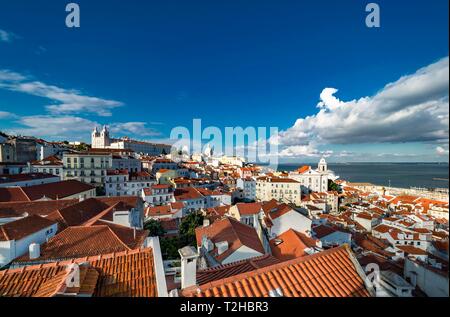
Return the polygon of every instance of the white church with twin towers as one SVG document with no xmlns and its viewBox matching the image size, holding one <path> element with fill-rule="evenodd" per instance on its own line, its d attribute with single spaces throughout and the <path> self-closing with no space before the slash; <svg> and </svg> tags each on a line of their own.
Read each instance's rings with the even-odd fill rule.
<svg viewBox="0 0 450 317">
<path fill-rule="evenodd" d="M 135 153 L 152 156 L 157 156 L 161 155 L 170 154 L 172 146 L 170 145 L 153 143 L 135 140 L 125 137 L 119 139 L 111 138 L 109 131 L 106 125 L 99 132 L 97 125 L 92 132 L 91 139 L 91 145 L 93 149 L 126 149 L 134 151 Z"/>
</svg>

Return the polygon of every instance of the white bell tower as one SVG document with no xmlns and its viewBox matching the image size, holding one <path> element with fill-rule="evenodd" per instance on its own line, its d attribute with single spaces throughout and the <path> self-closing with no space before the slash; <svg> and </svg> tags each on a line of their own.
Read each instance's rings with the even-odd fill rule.
<svg viewBox="0 0 450 317">
<path fill-rule="evenodd" d="M 100 136 L 100 134 L 97 128 L 97 126 L 95 126 L 91 136 L 91 140 L 92 148 L 98 148 L 98 144 Z"/>
<path fill-rule="evenodd" d="M 318 171 L 322 173 L 324 173 L 328 171 L 326 159 L 322 157 L 320 161 L 319 162 L 318 167 Z"/>
<path fill-rule="evenodd" d="M 106 126 L 105 125 L 100 133 L 97 128 L 98 127 L 95 127 L 92 133 L 92 148 L 106 148 L 110 146 L 110 141 L 109 132 Z"/>
</svg>

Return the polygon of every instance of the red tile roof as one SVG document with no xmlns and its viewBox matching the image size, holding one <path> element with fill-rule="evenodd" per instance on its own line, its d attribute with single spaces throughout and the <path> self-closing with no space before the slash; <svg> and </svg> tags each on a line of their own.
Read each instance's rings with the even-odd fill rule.
<svg viewBox="0 0 450 317">
<path fill-rule="evenodd" d="M 382 224 L 380 224 L 371 230 L 376 231 L 380 233 L 387 233 L 392 231 L 396 231 L 401 232 L 401 230 L 397 229 L 397 228 Z"/>
<path fill-rule="evenodd" d="M 45 184 L 26 187 L 4 188 L 0 188 L 0 201 L 4 202 L 13 201 L 32 201 L 39 200 L 45 197 L 53 200 L 62 199 L 82 193 L 95 188 L 94 186 L 74 180 L 66 180 L 68 181 L 57 182 Z"/>
<path fill-rule="evenodd" d="M 361 212 L 357 214 L 356 217 L 359 218 L 368 220 L 372 220 L 373 218 L 369 213 L 365 212 Z"/>
<path fill-rule="evenodd" d="M 195 229 L 197 244 L 198 246 L 202 245 L 202 240 L 203 236 L 207 237 L 214 243 L 226 241 L 228 242 L 228 250 L 220 255 L 215 254 L 217 250 L 212 251 L 214 257 L 220 262 L 237 250 L 242 246 L 246 246 L 262 254 L 265 253 L 264 249 L 255 229 L 230 217 L 225 218 L 217 221 L 207 227 L 200 227 Z"/>
<path fill-rule="evenodd" d="M 164 206 L 147 207 L 145 210 L 145 216 L 147 217 L 151 217 L 168 215 L 172 215 L 174 212 L 170 207 L 169 205 L 162 205 Z"/>
<path fill-rule="evenodd" d="M 300 174 L 302 174 L 310 170 L 312 168 L 309 166 L 303 166 L 299 168 L 298 167 L 297 172 Z"/>
<path fill-rule="evenodd" d="M 26 201 L 30 201 L 30 200 L 25 193 L 20 187 L 13 187 L 11 188 L 0 188 L 0 202 L 7 202 Z"/>
<path fill-rule="evenodd" d="M 449 253 L 449 241 L 447 240 L 445 241 L 433 241 L 432 244 L 436 249 L 442 252 Z"/>
<path fill-rule="evenodd" d="M 278 259 L 268 254 L 262 256 L 249 259 L 215 267 L 197 271 L 197 285 L 201 285 L 209 283 L 213 281 L 220 280 L 229 277 L 261 268 L 275 264 L 280 263 Z"/>
<path fill-rule="evenodd" d="M 69 226 L 79 226 L 90 220 L 96 216 L 109 207 L 98 200 L 93 198 L 90 198 L 71 206 L 61 209 L 49 214 L 47 218 L 53 220 L 58 221 L 60 230 Z"/>
<path fill-rule="evenodd" d="M 154 217 L 174 214 L 181 210 L 185 206 L 183 202 L 175 202 L 167 205 L 158 206 L 152 207 L 147 207 L 144 212 L 146 217 Z"/>
<path fill-rule="evenodd" d="M 61 160 L 55 156 L 53 156 L 55 155 L 44 158 L 45 159 L 41 160 L 31 162 L 31 165 L 48 166 L 62 166 L 63 164 Z"/>
<path fill-rule="evenodd" d="M 75 204 L 80 201 L 77 199 L 68 199 L 66 200 L 58 200 L 38 201 L 28 202 L 30 201 L 16 202 L 8 202 L 0 203 L 0 218 L 4 217 L 8 217 L 8 215 L 24 215 L 22 214 L 46 216 L 56 210 L 64 208 Z"/>
<path fill-rule="evenodd" d="M 397 249 L 399 249 L 404 252 L 408 254 L 417 255 L 425 255 L 429 254 L 425 251 L 421 249 L 411 246 L 396 246 Z"/>
<path fill-rule="evenodd" d="M 80 266 L 80 287 L 74 288 L 67 288 L 66 282 L 73 270 L 66 266 L 29 267 L 21 269 L 9 270 L 0 272 L 0 296 L 9 297 L 52 297 L 60 295 L 65 292 L 70 293 L 75 293 L 81 295 L 90 296 L 94 293 L 95 287 L 98 277 L 98 273 L 95 269 L 84 266 Z"/>
<path fill-rule="evenodd" d="M 312 255 L 284 262 L 202 285 L 203 286 L 184 289 L 182 296 L 195 297 L 268 297 L 272 292 L 276 292 L 283 296 L 292 297 L 366 297 L 370 296 L 363 279 L 360 275 L 361 269 L 348 246 L 342 246 Z"/>
<path fill-rule="evenodd" d="M 320 225 L 313 228 L 314 235 L 319 239 L 320 239 L 329 235 L 337 231 L 337 230 L 329 226 L 324 225 Z"/>
<path fill-rule="evenodd" d="M 236 206 L 238 210 L 240 215 L 251 215 L 258 214 L 262 209 L 262 207 L 260 203 L 237 203 Z"/>
<path fill-rule="evenodd" d="M 30 260 L 28 254 L 19 258 L 14 262 L 34 262 L 57 261 L 118 252 L 137 249 L 143 246 L 145 240 L 148 235 L 148 231 L 140 230 L 133 231 L 133 229 L 119 225 L 109 223 L 102 221 L 98 221 L 94 226 L 76 226 L 67 228 L 53 237 L 47 242 L 41 245 L 41 256 L 37 259 Z"/>
<path fill-rule="evenodd" d="M 56 178 L 57 176 L 51 174 L 43 173 L 27 173 L 23 174 L 4 174 L 0 175 L 0 184 L 16 183 L 17 182 L 36 180 L 52 178 Z"/>
<path fill-rule="evenodd" d="M 175 190 L 174 194 L 175 198 L 177 201 L 190 200 L 203 198 L 203 195 L 195 188 L 191 187 L 187 187 L 185 188 L 180 188 Z"/>
<path fill-rule="evenodd" d="M 137 196 L 121 196 L 117 197 L 106 197 L 90 198 L 59 210 L 54 211 L 48 215 L 48 219 L 50 219 L 58 221 L 60 229 L 66 228 L 68 226 L 78 226 L 90 223 L 91 224 L 100 219 L 111 221 L 113 220 L 113 213 L 116 211 L 126 211 L 137 207 L 140 201 Z"/>
<path fill-rule="evenodd" d="M 389 203 L 396 204 L 402 203 L 405 204 L 415 204 L 415 201 L 418 200 L 419 197 L 418 196 L 406 195 L 401 195 L 396 197 Z"/>
<path fill-rule="evenodd" d="M 75 180 L 69 180 L 65 181 L 40 185 L 21 188 L 31 200 L 38 200 L 45 196 L 45 197 L 53 199 L 63 199 L 70 196 L 76 195 L 83 192 L 95 189 L 95 187 L 85 183 Z"/>
<path fill-rule="evenodd" d="M 54 262 L 50 264 L 38 265 L 15 269 L 0 271 L 0 296 L 19 296 L 23 297 L 38 296 L 53 296 L 66 293 L 78 293 L 100 297 L 158 297 L 157 285 L 154 267 L 153 252 L 151 248 L 143 249 L 77 259 L 61 262 Z M 65 284 L 69 267 L 73 262 L 80 265 L 80 277 L 81 287 L 76 289 L 66 289 Z M 87 274 L 82 274 L 84 269 Z"/>
<path fill-rule="evenodd" d="M 36 215 L 32 215 L 15 221 L 4 224 L 0 226 L 0 241 L 4 241 L 19 240 L 44 229 L 50 227 L 56 223 L 56 222 Z"/>
<path fill-rule="evenodd" d="M 262 208 L 265 213 L 269 218 L 273 220 L 284 215 L 285 214 L 290 212 L 293 210 L 289 205 L 282 203 L 278 203 L 275 199 L 271 199 L 273 200 L 263 203 Z"/>
<path fill-rule="evenodd" d="M 152 185 L 151 188 L 152 189 L 169 189 L 171 186 L 167 184 L 154 184 L 156 185 Z"/>
<path fill-rule="evenodd" d="M 372 236 L 371 235 L 355 234 L 354 236 L 354 240 L 357 245 L 364 249 L 369 251 L 389 258 L 396 255 L 390 252 L 384 250 L 388 247 L 389 247 L 389 244 L 383 242 L 382 240 L 376 239 Z"/>
<path fill-rule="evenodd" d="M 303 234 L 292 229 L 290 229 L 277 237 L 273 239 L 269 242 L 272 252 L 273 256 L 282 261 L 289 260 L 308 255 L 304 249 L 316 247 L 318 241 Z"/>
<path fill-rule="evenodd" d="M 274 178 L 269 179 L 269 182 L 276 183 L 299 183 L 299 182 L 293 179 L 289 178 L 274 177 Z"/>
</svg>

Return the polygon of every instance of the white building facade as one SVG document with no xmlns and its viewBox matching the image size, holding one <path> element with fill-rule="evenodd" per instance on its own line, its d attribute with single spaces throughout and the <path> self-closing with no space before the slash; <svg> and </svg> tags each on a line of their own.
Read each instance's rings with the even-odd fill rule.
<svg viewBox="0 0 450 317">
<path fill-rule="evenodd" d="M 304 166 L 295 171 L 289 173 L 289 177 L 298 181 L 302 185 L 302 189 L 303 193 L 318 192 L 328 192 L 328 181 L 338 179 L 334 174 L 334 172 L 328 169 L 328 165 L 325 159 L 323 157 L 319 163 L 317 169 L 313 169 L 309 166 Z"/>
<path fill-rule="evenodd" d="M 159 144 L 144 142 L 133 140 L 128 138 L 116 139 L 111 138 L 108 130 L 105 125 L 102 130 L 98 131 L 97 127 L 95 127 L 92 133 L 91 138 L 92 148 L 97 149 L 128 149 L 138 153 L 149 155 L 162 155 L 171 153 L 171 145 Z"/>
</svg>

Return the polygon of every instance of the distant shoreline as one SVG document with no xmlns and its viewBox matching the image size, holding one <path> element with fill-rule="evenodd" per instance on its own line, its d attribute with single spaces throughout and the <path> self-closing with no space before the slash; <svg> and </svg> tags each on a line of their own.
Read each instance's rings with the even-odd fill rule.
<svg viewBox="0 0 450 317">
<path fill-rule="evenodd" d="M 401 163 L 396 162 L 392 163 L 382 162 L 383 163 L 367 162 L 356 162 L 352 163 L 328 163 L 328 168 L 334 171 L 337 176 L 350 182 L 367 182 L 378 186 L 404 188 L 412 188 L 443 189 L 448 188 L 449 171 L 448 170 L 448 163 L 415 162 Z M 278 171 L 294 171 L 299 167 L 305 165 L 310 165 L 315 168 L 316 164 L 287 163 L 289 164 L 280 164 L 276 167 Z"/>
<path fill-rule="evenodd" d="M 328 162 L 329 165 L 391 165 L 395 164 L 400 165 L 449 165 L 449 162 Z M 317 162 L 307 163 L 303 162 L 300 162 L 296 163 L 279 163 L 278 166 L 294 166 L 313 165 L 313 166 L 317 164 Z M 269 164 L 261 163 L 250 163 L 252 164 L 256 164 L 262 166 L 269 166 Z"/>
</svg>

